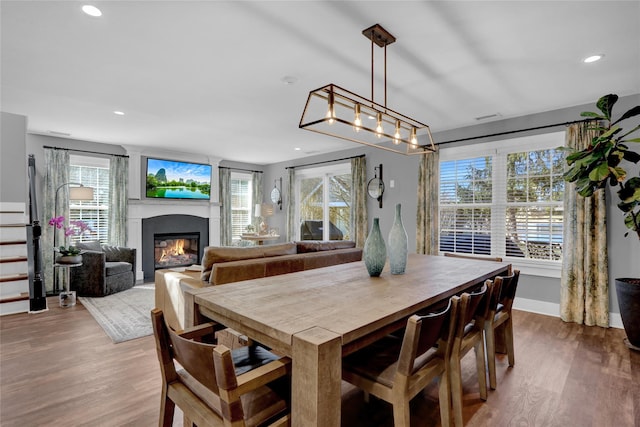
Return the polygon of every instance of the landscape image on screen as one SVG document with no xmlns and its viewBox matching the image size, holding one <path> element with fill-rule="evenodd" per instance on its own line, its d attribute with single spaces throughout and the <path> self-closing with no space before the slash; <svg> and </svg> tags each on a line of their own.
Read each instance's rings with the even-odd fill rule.
<svg viewBox="0 0 640 427">
<path fill-rule="evenodd" d="M 196 199 L 210 199 L 211 175 L 211 165 L 200 164 L 185 162 L 147 158 L 146 198 Z"/>
</svg>

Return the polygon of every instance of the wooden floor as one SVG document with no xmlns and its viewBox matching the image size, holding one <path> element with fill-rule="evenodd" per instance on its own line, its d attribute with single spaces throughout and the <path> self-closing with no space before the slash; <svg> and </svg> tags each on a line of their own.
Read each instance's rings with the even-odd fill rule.
<svg viewBox="0 0 640 427">
<path fill-rule="evenodd" d="M 152 336 L 118 344 L 112 342 L 82 305 L 66 309 L 58 308 L 56 299 L 49 299 L 49 311 L 39 314 L 20 314 L 0 317 L 0 423 L 3 427 L 18 426 L 157 426 L 159 402 L 160 375 Z M 467 355 L 463 361 L 465 420 L 467 426 L 572 426 L 625 427 L 640 426 L 640 353 L 630 352 L 622 342 L 624 331 L 617 329 L 606 329 L 567 324 L 556 318 L 517 311 L 514 316 L 516 336 L 516 366 L 509 369 L 503 356 L 498 362 L 498 389 L 489 393 L 486 403 L 479 399 L 473 354 Z M 345 384 L 343 388 L 343 426 L 393 426 L 390 405 L 372 398 L 366 405 L 359 391 Z M 434 383 L 412 401 L 412 426 L 439 426 L 437 390 Z M 174 425 L 182 425 L 179 415 Z"/>
</svg>

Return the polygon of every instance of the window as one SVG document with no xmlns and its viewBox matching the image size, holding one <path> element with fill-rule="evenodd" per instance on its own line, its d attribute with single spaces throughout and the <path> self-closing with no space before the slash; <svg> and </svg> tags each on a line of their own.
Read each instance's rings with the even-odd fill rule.
<svg viewBox="0 0 640 427">
<path fill-rule="evenodd" d="M 74 155 L 70 155 L 70 169 L 69 182 L 80 183 L 85 186 L 94 188 L 94 199 L 90 201 L 76 201 L 70 200 L 70 220 L 81 220 L 88 224 L 91 230 L 80 236 L 69 236 L 72 243 L 97 240 L 103 243 L 109 243 L 109 231 L 108 227 L 109 209 L 109 159 L 103 158 Z"/>
<path fill-rule="evenodd" d="M 531 274 L 558 276 L 562 256 L 564 183 L 562 176 L 564 165 L 564 152 L 556 148 L 564 145 L 564 133 L 554 133 L 485 144 L 481 146 L 467 146 L 441 150 L 440 163 L 440 199 L 439 206 L 440 228 L 440 251 L 508 257 Z"/>
<path fill-rule="evenodd" d="M 232 172 L 230 185 L 231 189 L 231 216 L 232 240 L 240 240 L 241 234 L 246 232 L 246 226 L 252 223 L 252 178 L 251 174 L 247 174 Z"/>
<path fill-rule="evenodd" d="M 350 232 L 351 224 L 351 168 L 350 163 L 342 164 L 310 169 L 304 169 L 296 172 L 296 191 L 297 209 L 296 216 L 300 225 L 297 238 L 301 240 L 347 240 L 351 238 Z"/>
</svg>

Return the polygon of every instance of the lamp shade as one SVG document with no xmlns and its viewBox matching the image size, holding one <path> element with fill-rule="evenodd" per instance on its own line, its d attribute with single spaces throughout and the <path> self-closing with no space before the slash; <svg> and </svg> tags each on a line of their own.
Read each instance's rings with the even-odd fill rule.
<svg viewBox="0 0 640 427">
<path fill-rule="evenodd" d="M 267 217 L 272 216 L 274 212 L 274 209 L 273 204 L 266 203 L 262 203 L 264 204 L 261 204 L 261 211 L 262 215 L 260 216 Z"/>
<path fill-rule="evenodd" d="M 94 188 L 90 187 L 78 186 L 80 187 L 69 187 L 69 200 L 94 200 Z"/>
</svg>

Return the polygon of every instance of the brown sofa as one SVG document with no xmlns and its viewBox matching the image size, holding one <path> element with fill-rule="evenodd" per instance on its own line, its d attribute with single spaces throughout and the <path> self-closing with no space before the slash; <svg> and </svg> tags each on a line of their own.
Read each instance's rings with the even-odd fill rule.
<svg viewBox="0 0 640 427">
<path fill-rule="evenodd" d="M 356 248 L 353 241 L 300 241 L 273 245 L 246 247 L 206 247 L 202 261 L 202 271 L 189 271 L 157 270 L 155 276 L 155 297 L 156 307 L 162 309 L 168 323 L 175 329 L 184 329 L 184 290 L 260 278 L 357 261 L 362 260 L 362 248 Z"/>
</svg>

